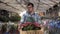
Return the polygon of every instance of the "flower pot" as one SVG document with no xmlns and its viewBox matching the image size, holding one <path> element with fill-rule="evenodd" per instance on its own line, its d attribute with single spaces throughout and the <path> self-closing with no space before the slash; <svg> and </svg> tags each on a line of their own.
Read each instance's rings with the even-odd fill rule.
<svg viewBox="0 0 60 34">
<path fill-rule="evenodd" d="M 22 31 L 22 29 L 20 29 L 20 34 L 44 34 L 44 28 L 41 28 L 41 30 L 34 30 Z"/>
</svg>

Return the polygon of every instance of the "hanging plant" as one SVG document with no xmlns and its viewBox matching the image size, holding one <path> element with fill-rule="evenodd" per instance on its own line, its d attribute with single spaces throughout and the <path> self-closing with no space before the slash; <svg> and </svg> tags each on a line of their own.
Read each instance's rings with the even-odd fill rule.
<svg viewBox="0 0 60 34">
<path fill-rule="evenodd" d="M 9 20 L 9 18 L 5 16 L 0 16 L 0 21 L 4 22 L 8 22 Z"/>
</svg>

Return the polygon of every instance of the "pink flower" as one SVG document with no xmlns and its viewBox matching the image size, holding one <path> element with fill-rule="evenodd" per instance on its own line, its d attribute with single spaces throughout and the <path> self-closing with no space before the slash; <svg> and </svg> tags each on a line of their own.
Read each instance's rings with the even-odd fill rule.
<svg viewBox="0 0 60 34">
<path fill-rule="evenodd" d="M 34 25 L 36 27 L 40 27 L 40 24 L 36 22 L 35 23 L 27 22 L 23 24 L 21 24 L 21 26 L 25 27 L 29 25 Z"/>
<path fill-rule="evenodd" d="M 31 24 L 31 22 L 27 22 L 23 24 L 20 25 L 24 27 L 25 27 Z"/>
<path fill-rule="evenodd" d="M 40 24 L 36 22 L 32 24 L 36 27 L 40 27 Z"/>
</svg>

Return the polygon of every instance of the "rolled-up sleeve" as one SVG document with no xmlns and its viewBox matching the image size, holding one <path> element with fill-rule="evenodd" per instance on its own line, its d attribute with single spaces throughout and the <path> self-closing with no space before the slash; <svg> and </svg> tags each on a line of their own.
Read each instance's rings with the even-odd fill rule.
<svg viewBox="0 0 60 34">
<path fill-rule="evenodd" d="M 25 17 L 24 15 L 21 17 L 20 24 L 24 23 L 25 19 L 24 21 Z"/>
</svg>

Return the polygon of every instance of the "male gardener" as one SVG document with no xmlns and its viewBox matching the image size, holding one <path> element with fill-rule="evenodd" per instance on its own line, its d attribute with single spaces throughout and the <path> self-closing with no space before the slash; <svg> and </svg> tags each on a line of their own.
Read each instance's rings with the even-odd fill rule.
<svg viewBox="0 0 60 34">
<path fill-rule="evenodd" d="M 27 9 L 28 9 L 24 15 L 23 13 L 23 16 L 21 18 L 20 24 L 22 24 L 26 22 L 27 22 L 27 18 L 29 17 L 33 17 L 35 21 L 35 22 L 40 23 L 41 23 L 40 19 L 41 20 L 39 15 L 38 14 L 34 12 L 34 4 L 32 3 L 28 3 L 27 5 Z M 20 27 L 21 26 L 17 27 L 20 28 Z"/>
</svg>

